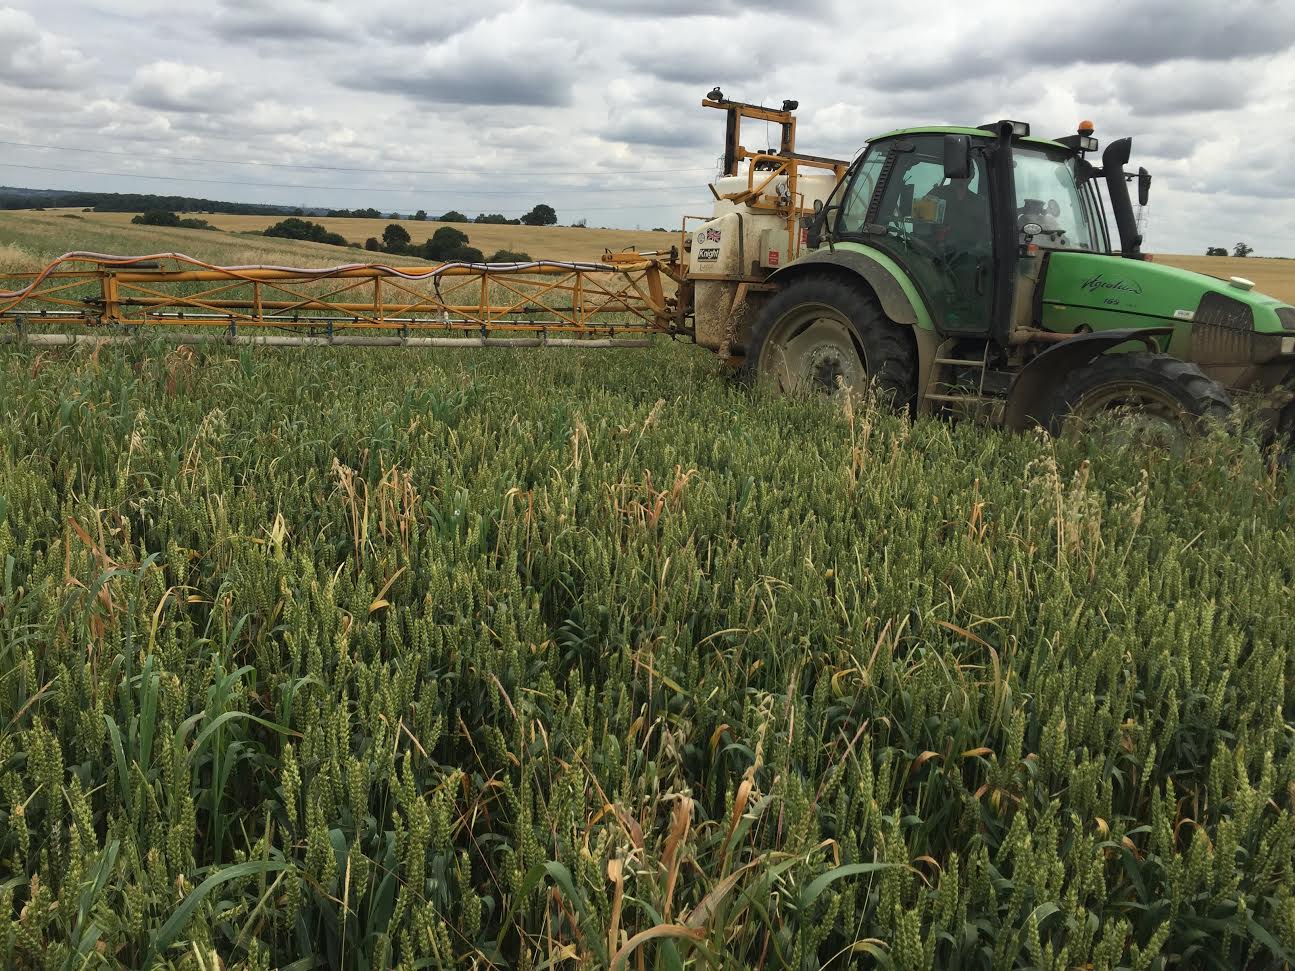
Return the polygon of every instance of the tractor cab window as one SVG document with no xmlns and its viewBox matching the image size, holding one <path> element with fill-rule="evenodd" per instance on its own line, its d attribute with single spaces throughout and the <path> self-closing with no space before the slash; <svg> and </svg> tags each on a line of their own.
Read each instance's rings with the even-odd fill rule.
<svg viewBox="0 0 1295 971">
<path fill-rule="evenodd" d="M 885 148 L 871 149 L 858 165 L 848 183 L 848 187 L 842 200 L 840 212 L 836 217 L 834 231 L 841 235 L 862 235 L 868 210 L 885 157 Z"/>
<path fill-rule="evenodd" d="M 976 152 L 972 154 L 972 169 L 969 178 L 948 180 L 944 175 L 944 136 L 922 134 L 892 146 L 889 172 L 885 175 L 875 211 L 874 245 L 891 253 L 900 264 L 909 270 L 941 332 L 981 333 L 988 327 L 990 315 L 990 271 L 993 261 L 993 222 L 989 183 L 983 154 Z"/>
<path fill-rule="evenodd" d="M 1098 251 L 1105 250 L 1090 218 L 1091 205 L 1086 207 L 1077 184 L 1074 158 L 1019 145 L 1013 151 L 1017 228 L 1021 242 L 1032 242 L 1041 248 Z"/>
</svg>

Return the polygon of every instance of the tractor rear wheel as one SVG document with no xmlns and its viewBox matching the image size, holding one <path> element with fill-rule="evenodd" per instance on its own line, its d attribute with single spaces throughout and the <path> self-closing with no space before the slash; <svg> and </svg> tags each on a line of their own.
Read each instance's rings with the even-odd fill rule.
<svg viewBox="0 0 1295 971">
<path fill-rule="evenodd" d="M 873 294 L 834 275 L 809 274 L 790 281 L 761 308 L 754 322 L 743 368 L 746 375 L 781 392 L 861 392 L 870 387 L 897 409 L 909 406 L 915 394 L 916 352 L 909 329 L 890 320 Z"/>
<path fill-rule="evenodd" d="M 1137 352 L 1104 355 L 1068 375 L 1049 402 L 1044 424 L 1053 434 L 1088 423 L 1100 416 L 1126 419 L 1119 424 L 1123 433 L 1131 432 L 1140 443 L 1179 447 L 1186 437 L 1200 433 L 1209 419 L 1225 420 L 1231 412 L 1231 401 L 1225 389 L 1194 365 L 1163 353 Z"/>
</svg>

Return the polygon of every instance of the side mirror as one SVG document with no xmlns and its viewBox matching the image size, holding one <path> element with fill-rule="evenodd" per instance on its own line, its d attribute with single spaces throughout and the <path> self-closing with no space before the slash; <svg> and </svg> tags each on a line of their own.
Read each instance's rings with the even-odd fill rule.
<svg viewBox="0 0 1295 971">
<path fill-rule="evenodd" d="M 826 223 L 832 211 L 838 207 L 834 205 L 825 205 L 822 200 L 816 199 L 813 204 L 814 214 L 808 218 L 805 242 L 806 247 L 810 249 L 817 249 L 821 244 L 826 227 Z"/>
<path fill-rule="evenodd" d="M 970 139 L 968 135 L 954 134 L 944 135 L 944 178 L 949 179 L 968 179 L 971 174 Z"/>
<path fill-rule="evenodd" d="M 1152 178 L 1150 174 L 1144 167 L 1140 167 L 1138 171 L 1137 182 L 1138 180 L 1138 205 L 1145 207 L 1148 203 L 1150 186 Z"/>
</svg>

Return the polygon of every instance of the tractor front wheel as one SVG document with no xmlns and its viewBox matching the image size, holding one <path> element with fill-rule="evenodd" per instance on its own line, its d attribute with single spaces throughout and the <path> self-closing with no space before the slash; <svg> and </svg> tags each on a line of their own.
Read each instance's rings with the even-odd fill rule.
<svg viewBox="0 0 1295 971">
<path fill-rule="evenodd" d="M 1135 352 L 1104 355 L 1074 371 L 1063 381 L 1049 403 L 1044 425 L 1055 434 L 1077 426 L 1087 425 L 1099 417 L 1113 419 L 1122 436 L 1135 438 L 1139 443 L 1179 448 L 1187 437 L 1201 432 L 1208 420 L 1225 420 L 1231 412 L 1231 401 L 1225 389 L 1196 366 L 1163 353 Z"/>
<path fill-rule="evenodd" d="M 887 317 L 873 293 L 833 275 L 809 274 L 790 281 L 762 307 L 754 322 L 743 368 L 746 375 L 781 392 L 859 392 L 870 387 L 897 408 L 907 407 L 913 401 L 916 370 L 916 352 L 910 332 Z"/>
</svg>

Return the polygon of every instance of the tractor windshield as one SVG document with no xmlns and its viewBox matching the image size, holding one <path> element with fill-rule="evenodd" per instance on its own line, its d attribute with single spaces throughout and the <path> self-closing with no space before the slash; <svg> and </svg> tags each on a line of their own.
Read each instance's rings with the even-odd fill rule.
<svg viewBox="0 0 1295 971">
<path fill-rule="evenodd" d="M 1075 159 L 1071 156 L 1019 145 L 1013 150 L 1017 229 L 1023 242 L 1031 242 L 1042 248 L 1102 251 L 1099 235 L 1089 218 L 1089 212 L 1082 201 L 1076 177 Z"/>
</svg>

